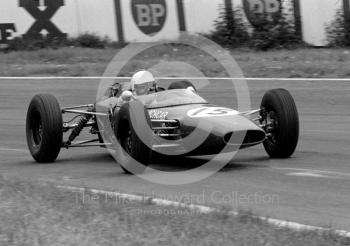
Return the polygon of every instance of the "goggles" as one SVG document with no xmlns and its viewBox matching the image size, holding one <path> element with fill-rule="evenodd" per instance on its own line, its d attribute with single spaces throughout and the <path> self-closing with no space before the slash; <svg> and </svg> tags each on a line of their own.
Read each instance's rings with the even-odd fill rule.
<svg viewBox="0 0 350 246">
<path fill-rule="evenodd" d="M 155 90 L 154 88 L 155 86 L 154 87 L 155 82 L 147 82 L 149 83 L 138 84 L 134 86 L 135 92 L 138 95 L 146 95 Z"/>
</svg>

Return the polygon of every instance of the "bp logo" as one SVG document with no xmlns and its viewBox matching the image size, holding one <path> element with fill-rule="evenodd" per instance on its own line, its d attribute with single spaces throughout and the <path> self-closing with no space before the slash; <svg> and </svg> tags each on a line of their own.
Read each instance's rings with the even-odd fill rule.
<svg viewBox="0 0 350 246">
<path fill-rule="evenodd" d="M 249 21 L 253 26 L 258 28 L 263 26 L 267 24 L 276 24 L 280 18 L 281 16 L 281 0 L 243 0 L 243 2 L 244 10 Z"/>
<path fill-rule="evenodd" d="M 167 15 L 167 9 L 165 0 L 131 0 L 131 7 L 134 20 L 136 24 L 139 28 L 144 34 L 152 36 L 159 32 L 163 27 L 165 23 Z"/>
</svg>

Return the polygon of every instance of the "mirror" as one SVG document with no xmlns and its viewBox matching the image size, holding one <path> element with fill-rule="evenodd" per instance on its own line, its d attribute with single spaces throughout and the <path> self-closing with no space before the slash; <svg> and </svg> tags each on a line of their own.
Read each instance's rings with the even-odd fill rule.
<svg viewBox="0 0 350 246">
<path fill-rule="evenodd" d="M 131 100 L 133 97 L 133 96 L 132 92 L 128 91 L 124 91 L 121 96 L 122 100 L 127 102 Z"/>
</svg>

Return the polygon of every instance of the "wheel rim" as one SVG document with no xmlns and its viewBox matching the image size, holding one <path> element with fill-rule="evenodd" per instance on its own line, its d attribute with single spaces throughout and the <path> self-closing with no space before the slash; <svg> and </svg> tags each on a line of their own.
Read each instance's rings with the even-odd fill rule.
<svg viewBox="0 0 350 246">
<path fill-rule="evenodd" d="M 278 125 L 278 121 L 276 112 L 274 111 L 269 111 L 266 116 L 265 129 L 266 133 L 268 133 L 268 140 L 275 144 L 276 143 L 277 143 Z"/>
<path fill-rule="evenodd" d="M 132 150 L 132 143 L 131 130 L 132 129 L 128 128 L 125 135 L 124 140 L 124 148 L 128 154 L 131 154 Z"/>
<path fill-rule="evenodd" d="M 43 138 L 43 131 L 42 120 L 39 112 L 35 111 L 31 120 L 31 129 L 32 143 L 34 147 L 36 147 L 40 146 Z"/>
</svg>

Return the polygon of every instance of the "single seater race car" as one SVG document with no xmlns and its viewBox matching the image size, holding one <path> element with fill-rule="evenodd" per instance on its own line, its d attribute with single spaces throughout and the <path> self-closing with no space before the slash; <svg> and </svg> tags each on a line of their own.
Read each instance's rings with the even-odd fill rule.
<svg viewBox="0 0 350 246">
<path fill-rule="evenodd" d="M 239 112 L 233 109 L 210 104 L 198 94 L 194 85 L 188 81 L 175 81 L 166 89 L 158 88 L 156 92 L 146 95 L 134 97 L 128 89 L 127 83 L 117 83 L 108 88 L 104 97 L 93 104 L 61 108 L 56 98 L 49 94 L 41 94 L 34 96 L 28 108 L 26 126 L 27 143 L 31 154 L 36 161 L 44 163 L 56 161 L 61 148 L 101 146 L 99 147 L 116 148 L 115 140 L 123 150 L 117 154 L 133 157 L 124 159 L 126 163 L 120 163 L 125 173 L 130 173 L 129 162 L 136 161 L 146 167 L 155 156 L 167 156 L 171 158 L 177 156 L 188 156 L 211 155 L 250 147 L 262 143 L 269 156 L 273 158 L 289 158 L 294 152 L 298 143 L 299 133 L 299 120 L 296 105 L 290 93 L 284 89 L 274 89 L 265 93 L 259 109 L 246 112 Z M 90 140 L 75 141 L 84 128 L 89 128 L 91 134 L 97 136 Z M 76 114 L 70 122 L 63 122 L 63 114 Z M 64 133 L 69 134 L 64 140 Z"/>
</svg>

